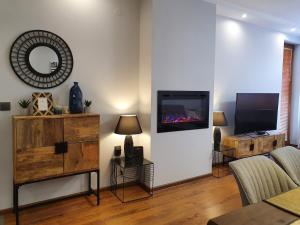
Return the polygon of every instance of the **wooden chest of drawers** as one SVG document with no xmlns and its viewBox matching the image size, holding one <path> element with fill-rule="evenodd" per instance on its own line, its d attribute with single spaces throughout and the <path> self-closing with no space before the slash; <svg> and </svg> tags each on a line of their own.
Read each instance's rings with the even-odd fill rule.
<svg viewBox="0 0 300 225">
<path fill-rule="evenodd" d="M 266 154 L 278 148 L 286 146 L 285 145 L 285 134 L 281 133 L 276 133 L 278 134 L 272 134 L 265 136 L 249 136 L 245 135 L 237 136 L 232 136 L 224 137 L 223 144 L 223 145 L 235 148 L 234 157 L 238 159 L 241 158 L 257 155 L 262 154 Z"/>
</svg>

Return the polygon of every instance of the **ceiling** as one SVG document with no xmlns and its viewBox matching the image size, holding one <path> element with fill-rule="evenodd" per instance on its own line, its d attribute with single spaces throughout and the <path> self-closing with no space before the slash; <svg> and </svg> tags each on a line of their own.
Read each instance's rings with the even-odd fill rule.
<svg viewBox="0 0 300 225">
<path fill-rule="evenodd" d="M 217 14 L 220 15 L 240 20 L 244 20 L 246 22 L 252 23 L 285 33 L 291 34 L 300 35 L 300 0 L 206 0 L 206 1 L 217 4 Z M 246 13 L 248 18 L 242 18 L 242 15 Z M 296 30 L 292 31 L 290 30 L 296 27 Z"/>
</svg>

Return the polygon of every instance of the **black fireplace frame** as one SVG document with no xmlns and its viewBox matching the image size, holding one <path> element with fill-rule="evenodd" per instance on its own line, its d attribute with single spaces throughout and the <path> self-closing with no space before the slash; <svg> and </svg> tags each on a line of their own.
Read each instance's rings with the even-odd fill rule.
<svg viewBox="0 0 300 225">
<path fill-rule="evenodd" d="M 158 91 L 157 94 L 157 133 L 171 132 L 189 130 L 201 129 L 205 129 L 209 128 L 209 116 L 210 108 L 209 110 L 210 100 L 210 92 L 208 91 Z M 205 117 L 208 119 L 205 121 L 181 123 L 171 124 L 167 124 L 167 125 L 162 123 L 162 119 L 160 115 L 162 114 L 162 100 L 167 99 L 165 98 L 174 99 L 197 99 L 200 97 L 204 97 L 207 99 L 205 107 L 207 108 Z"/>
</svg>

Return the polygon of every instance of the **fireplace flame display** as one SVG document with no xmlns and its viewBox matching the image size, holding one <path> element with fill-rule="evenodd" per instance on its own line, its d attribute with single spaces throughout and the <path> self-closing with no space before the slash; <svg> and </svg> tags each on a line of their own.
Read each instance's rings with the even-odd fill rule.
<svg viewBox="0 0 300 225">
<path fill-rule="evenodd" d="M 209 92 L 203 91 L 158 91 L 158 124 L 157 129 L 158 133 L 184 130 L 199 129 L 208 128 L 209 108 Z"/>
<path fill-rule="evenodd" d="M 164 124 L 181 123 L 185 123 L 201 121 L 202 120 L 201 116 L 201 112 L 198 111 L 194 109 L 187 109 L 182 105 L 165 105 L 163 110 L 162 117 L 162 123 Z"/>
<path fill-rule="evenodd" d="M 191 117 L 187 117 L 183 115 L 173 115 L 169 116 L 165 116 L 167 117 L 163 118 L 162 123 L 166 124 L 171 123 L 179 123 L 194 122 L 199 121 L 199 119 Z"/>
</svg>

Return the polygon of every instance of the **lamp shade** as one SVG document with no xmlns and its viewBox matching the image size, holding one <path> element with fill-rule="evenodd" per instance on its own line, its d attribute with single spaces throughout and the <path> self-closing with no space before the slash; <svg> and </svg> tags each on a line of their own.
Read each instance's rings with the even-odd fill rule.
<svg viewBox="0 0 300 225">
<path fill-rule="evenodd" d="M 117 125 L 115 131 L 116 134 L 127 135 L 131 135 L 143 133 L 138 119 L 136 115 L 121 115 L 120 117 Z"/>
<path fill-rule="evenodd" d="M 213 112 L 213 126 L 227 126 L 227 120 L 225 116 L 225 113 L 222 111 L 216 111 L 218 112 Z"/>
</svg>

